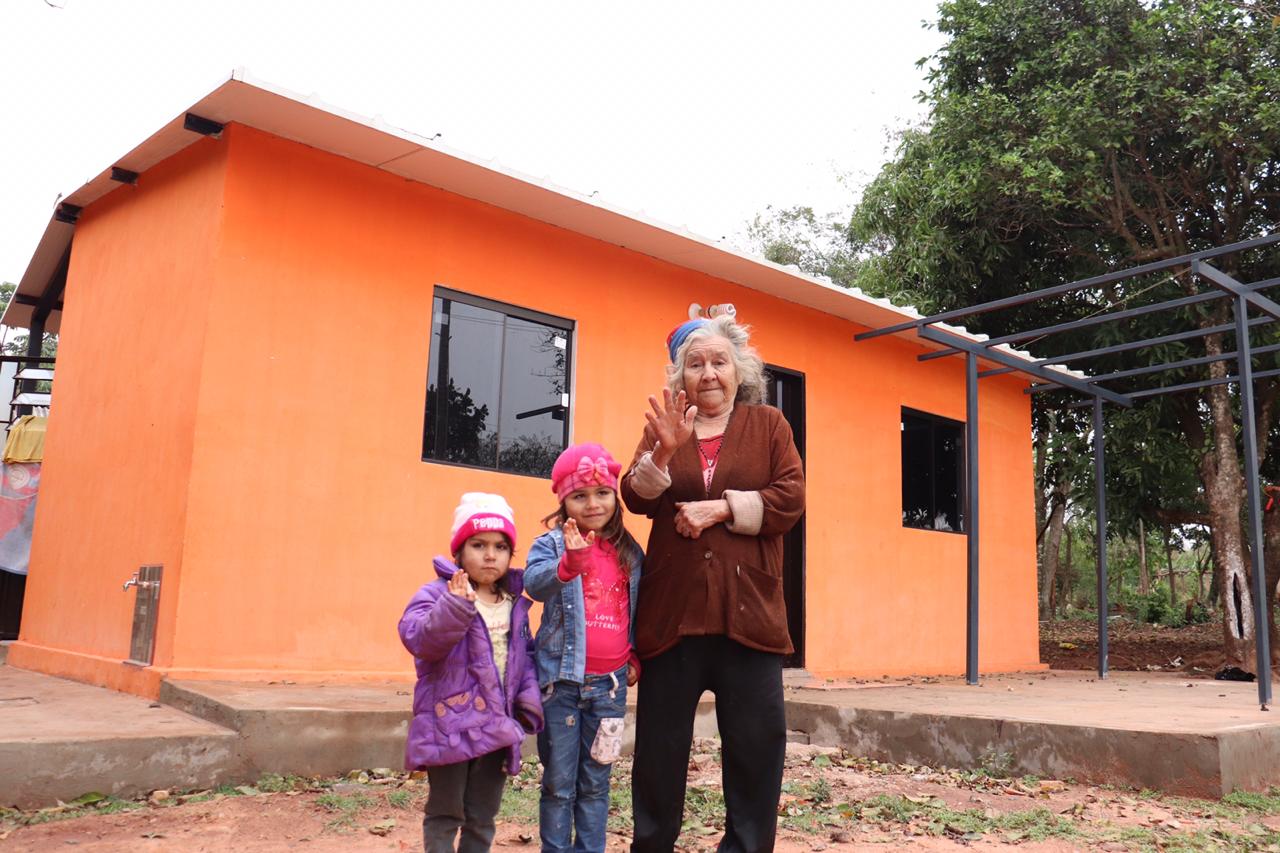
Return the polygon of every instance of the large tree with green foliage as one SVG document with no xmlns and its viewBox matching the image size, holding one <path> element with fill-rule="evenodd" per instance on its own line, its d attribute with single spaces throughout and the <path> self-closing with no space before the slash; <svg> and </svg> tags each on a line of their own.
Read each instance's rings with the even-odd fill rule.
<svg viewBox="0 0 1280 853">
<path fill-rule="evenodd" d="M 863 289 L 912 302 L 926 310 L 946 309 L 1272 232 L 1280 221 L 1280 30 L 1258 6 L 1224 0 L 950 0 L 940 5 L 937 25 L 948 41 L 930 61 L 927 123 L 904 133 L 894 157 L 867 189 L 851 223 L 854 248 L 868 254 L 857 281 Z M 1108 431 L 1114 436 L 1118 520 L 1201 521 L 1209 525 L 1222 599 L 1224 648 L 1231 663 L 1250 668 L 1255 640 L 1247 544 L 1242 522 L 1244 484 L 1236 424 L 1238 400 L 1229 385 L 1160 400 L 1131 412 L 1109 411 Z M 1193 292 L 1198 286 L 1184 269 L 1020 310 L 977 318 L 969 327 L 994 333 Z M 1053 355 L 1104 343 L 1194 326 L 1205 328 L 1230 320 L 1230 304 L 1222 299 L 1207 309 L 1151 315 L 1122 328 L 1059 336 L 1032 344 L 1038 354 Z M 1231 351 L 1230 336 L 1206 335 L 1192 346 L 1174 345 L 1095 363 L 1098 372 L 1152 360 Z M 1223 259 L 1225 270 L 1245 281 L 1275 276 L 1280 268 L 1280 252 L 1272 250 Z M 1276 438 L 1277 383 L 1258 382 L 1258 419 L 1264 454 Z M 1280 568 L 1280 512 L 1268 517 L 1271 565 Z M 1082 436 L 1085 427 L 1068 412 L 1057 414 L 1057 431 Z M 1079 448 L 1058 440 L 1058 461 L 1067 468 Z M 1206 376 L 1193 372 L 1161 375 L 1168 384 Z M 1050 431 L 1046 407 L 1038 409 L 1037 428 L 1042 437 Z M 1220 361 L 1206 375 L 1226 376 L 1232 366 Z M 1255 341 L 1280 339 L 1272 327 L 1263 328 Z"/>
</svg>

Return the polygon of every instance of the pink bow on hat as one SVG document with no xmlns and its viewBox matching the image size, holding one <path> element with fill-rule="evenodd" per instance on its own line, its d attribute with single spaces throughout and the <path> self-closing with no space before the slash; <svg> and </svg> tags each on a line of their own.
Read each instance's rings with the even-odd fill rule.
<svg viewBox="0 0 1280 853">
<path fill-rule="evenodd" d="M 583 443 L 571 446 L 561 453 L 553 466 L 551 474 L 553 492 L 563 501 L 567 495 L 580 488 L 603 486 L 616 490 L 621 467 L 605 447 L 595 443 Z"/>
<path fill-rule="evenodd" d="M 601 458 L 594 459 L 586 456 L 579 459 L 575 473 L 577 482 L 583 485 L 607 485 L 610 481 L 608 465 L 605 459 Z"/>
</svg>

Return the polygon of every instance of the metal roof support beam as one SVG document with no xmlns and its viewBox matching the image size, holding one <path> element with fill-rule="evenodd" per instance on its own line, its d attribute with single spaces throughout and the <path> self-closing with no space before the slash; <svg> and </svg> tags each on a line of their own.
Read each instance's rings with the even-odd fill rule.
<svg viewBox="0 0 1280 853">
<path fill-rule="evenodd" d="M 1247 308 L 1252 304 L 1260 308 L 1247 293 L 1237 292 L 1235 300 L 1235 317 L 1237 324 L 1237 335 L 1240 339 L 1238 365 L 1240 380 L 1239 390 L 1249 522 L 1249 538 L 1251 557 L 1258 698 L 1261 709 L 1265 711 L 1271 700 L 1271 666 L 1269 646 L 1268 595 L 1266 579 L 1259 463 L 1253 390 L 1252 362 L 1247 324 Z M 1211 280 L 1230 290 L 1228 283 L 1218 281 L 1210 275 Z"/>
<path fill-rule="evenodd" d="M 1174 342 L 1237 330 L 1235 322 L 1200 329 L 1196 329 L 1157 337 L 1036 360 L 1034 364 L 1064 364 L 1070 361 L 1080 360 Z M 1269 317 L 1259 317 L 1248 320 L 1248 328 L 1270 324 L 1277 321 Z M 982 372 L 982 377 L 1007 373 L 1016 368 L 998 368 Z"/>
<path fill-rule="evenodd" d="M 1198 260 L 1192 263 L 1192 273 L 1204 277 L 1224 291 L 1244 301 L 1248 307 L 1253 307 L 1275 319 L 1280 319 L 1280 304 L 1252 291 L 1246 286 L 1229 275 L 1206 263 Z M 1247 347 L 1241 347 L 1241 351 L 1247 351 Z"/>
<path fill-rule="evenodd" d="M 22 305 L 34 306 L 42 304 L 42 300 L 38 297 L 17 293 L 15 292 L 12 297 L 14 303 Z M 60 300 L 52 306 L 52 310 L 56 310 L 61 311 L 63 308 L 63 304 Z"/>
<path fill-rule="evenodd" d="M 1230 375 L 1225 377 L 1195 381 L 1168 386 L 1163 386 L 1131 392 L 1127 395 L 1135 401 L 1142 399 L 1237 382 L 1241 379 L 1238 375 Z M 1272 369 L 1253 373 L 1254 380 L 1280 376 L 1280 369 Z M 1077 401 L 1067 405 L 1067 408 L 1081 408 L 1092 404 L 1088 401 Z"/>
<path fill-rule="evenodd" d="M 965 431 L 966 481 L 964 526 L 967 537 L 966 626 L 966 680 L 969 685 L 977 685 L 979 681 L 978 641 L 979 635 L 979 478 L 978 455 L 979 447 L 978 422 L 978 354 L 969 351 L 966 355 L 966 418 Z"/>
<path fill-rule="evenodd" d="M 1231 352 L 1124 370 L 1087 377 L 1085 381 L 1091 384 L 1148 374 L 1188 368 L 1237 358 L 1238 351 Z M 1064 387 L 1056 383 L 1034 384 L 1023 392 L 1031 394 L 1047 391 L 1060 390 Z M 1251 353 L 1253 357 L 1280 351 L 1280 343 L 1261 347 L 1251 347 Z"/>
<path fill-rule="evenodd" d="M 206 136 L 220 137 L 224 128 L 223 124 L 189 112 L 184 115 L 184 129 Z"/>
<path fill-rule="evenodd" d="M 1108 601 L 1107 524 L 1105 476 L 1105 445 L 1102 400 L 1099 396 L 1093 398 L 1093 440 L 1095 479 L 1095 495 L 1096 577 L 1097 585 L 1096 590 L 1098 641 L 1097 671 L 1100 679 L 1106 679 L 1109 670 Z"/>
<path fill-rule="evenodd" d="M 990 346 L 1006 343 L 1016 343 L 1057 333 L 1081 329 L 1114 321 L 1118 321 L 1202 303 L 1222 298 L 1229 294 L 1219 291 L 1211 291 L 1190 296 L 1107 314 L 1103 314 L 989 339 L 985 343 Z M 1240 286 L 1251 292 L 1262 290 L 1280 284 L 1280 277 Z M 921 361 L 930 360 L 957 353 L 949 349 L 925 354 L 917 357 Z"/>
<path fill-rule="evenodd" d="M 990 349 L 978 342 L 967 339 L 953 333 L 926 326 L 916 330 L 920 336 L 1007 366 L 1009 370 L 1021 371 L 1045 380 L 1055 382 L 1090 396 L 1099 396 L 1111 402 L 1130 408 L 1133 403 L 1127 396 L 1089 384 L 1083 380 L 1041 367 L 1039 362 L 1032 363 L 1000 350 Z"/>
<path fill-rule="evenodd" d="M 1280 231 L 1266 236 L 1150 263 L 1065 284 L 1000 299 L 965 308 L 953 310 L 855 335 L 855 340 L 859 341 L 927 326 L 939 322 L 947 322 L 959 318 L 1023 304 L 1113 282 L 1202 260 L 1271 245 L 1280 241 Z"/>
</svg>

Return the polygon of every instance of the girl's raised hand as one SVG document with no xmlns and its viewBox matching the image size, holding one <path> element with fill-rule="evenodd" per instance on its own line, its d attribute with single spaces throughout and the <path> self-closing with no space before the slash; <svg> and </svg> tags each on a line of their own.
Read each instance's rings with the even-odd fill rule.
<svg viewBox="0 0 1280 853">
<path fill-rule="evenodd" d="M 595 542 L 595 531 L 589 531 L 586 537 L 582 536 L 575 520 L 569 519 L 563 524 L 563 530 L 566 549 L 577 550 L 589 547 Z"/>
<path fill-rule="evenodd" d="M 450 578 L 447 583 L 448 591 L 454 595 L 473 602 L 476 600 L 476 594 L 465 571 L 458 569 Z"/>
<path fill-rule="evenodd" d="M 660 446 L 655 452 L 655 464 L 665 468 L 665 463 L 676 450 L 687 441 L 694 431 L 694 420 L 697 413 L 697 406 L 687 406 L 687 394 L 682 390 L 673 396 L 670 389 L 663 389 L 663 401 L 661 406 L 656 397 L 651 395 L 649 401 L 652 411 L 645 413 L 646 420 L 653 429 Z M 660 452 L 665 457 L 660 461 L 656 458 Z"/>
</svg>

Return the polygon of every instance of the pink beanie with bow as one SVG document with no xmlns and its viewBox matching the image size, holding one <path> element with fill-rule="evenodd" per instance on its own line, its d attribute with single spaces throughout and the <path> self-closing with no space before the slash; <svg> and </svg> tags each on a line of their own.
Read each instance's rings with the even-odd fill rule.
<svg viewBox="0 0 1280 853">
<path fill-rule="evenodd" d="M 561 453 L 554 464 L 552 471 L 552 490 L 561 501 L 576 490 L 596 486 L 604 486 L 616 491 L 621 466 L 602 445 L 590 443 L 572 445 Z"/>
</svg>

